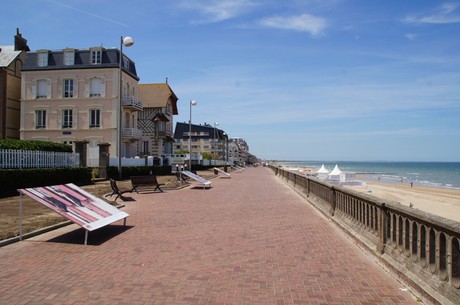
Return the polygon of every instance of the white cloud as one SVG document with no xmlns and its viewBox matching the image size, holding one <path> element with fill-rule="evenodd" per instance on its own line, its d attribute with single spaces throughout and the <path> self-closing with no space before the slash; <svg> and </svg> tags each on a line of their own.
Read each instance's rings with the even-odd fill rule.
<svg viewBox="0 0 460 305">
<path fill-rule="evenodd" d="M 234 0 L 230 1 L 208 0 L 202 1 L 183 1 L 180 8 L 198 11 L 199 15 L 199 19 L 194 21 L 196 23 L 213 23 L 222 21 L 237 17 L 238 16 L 247 12 L 257 5 L 253 0 Z"/>
<path fill-rule="evenodd" d="M 460 3 L 445 3 L 438 7 L 433 13 L 426 15 L 422 16 L 418 16 L 410 15 L 403 19 L 404 22 L 409 23 L 414 23 L 419 24 L 417 23 L 436 24 L 441 24 L 460 23 L 460 15 L 454 13 L 460 5 Z"/>
<path fill-rule="evenodd" d="M 411 33 L 408 33 L 404 36 L 409 40 L 415 40 L 419 35 Z"/>
<path fill-rule="evenodd" d="M 322 35 L 324 31 L 327 26 L 327 22 L 325 18 L 314 16 L 306 13 L 298 16 L 282 17 L 277 16 L 273 17 L 270 17 L 260 20 L 258 24 L 264 27 L 274 28 L 281 29 L 298 31 L 303 32 L 307 32 L 314 36 Z"/>
</svg>

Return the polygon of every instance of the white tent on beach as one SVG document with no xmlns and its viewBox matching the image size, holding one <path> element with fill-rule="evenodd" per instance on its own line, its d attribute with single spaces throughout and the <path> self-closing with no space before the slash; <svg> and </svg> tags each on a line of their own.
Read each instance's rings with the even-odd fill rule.
<svg viewBox="0 0 460 305">
<path fill-rule="evenodd" d="M 317 178 L 321 180 L 325 180 L 328 176 L 329 172 L 325 167 L 323 163 L 321 167 L 316 173 Z"/>
<path fill-rule="evenodd" d="M 346 178 L 346 176 L 339 168 L 337 164 L 336 163 L 335 167 L 332 172 L 328 174 L 328 178 L 330 182 L 336 182 L 340 183 L 341 182 L 345 182 Z"/>
</svg>

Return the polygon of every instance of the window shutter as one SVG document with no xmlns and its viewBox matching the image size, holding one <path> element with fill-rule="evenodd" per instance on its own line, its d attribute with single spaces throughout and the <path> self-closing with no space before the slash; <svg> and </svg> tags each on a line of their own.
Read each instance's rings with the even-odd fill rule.
<svg viewBox="0 0 460 305">
<path fill-rule="evenodd" d="M 87 78 L 85 81 L 85 84 L 84 97 L 89 97 L 90 95 L 90 79 Z"/>
<path fill-rule="evenodd" d="M 51 98 L 51 80 L 49 80 L 51 79 L 47 80 L 47 89 L 46 94 L 47 98 Z"/>
<path fill-rule="evenodd" d="M 100 91 L 101 97 L 105 97 L 106 95 L 106 80 L 105 78 L 101 78 Z"/>
<path fill-rule="evenodd" d="M 59 110 L 61 111 L 58 111 L 57 118 L 57 124 L 58 128 L 62 129 L 62 125 L 63 119 L 62 121 L 63 114 L 63 110 Z"/>
<path fill-rule="evenodd" d="M 79 82 L 77 77 L 75 77 L 74 80 L 74 91 L 73 96 L 74 98 L 78 98 L 78 84 Z"/>
<path fill-rule="evenodd" d="M 64 92 L 63 88 L 65 85 L 64 80 L 60 78 L 58 80 L 58 95 L 60 98 L 64 98 Z"/>
<path fill-rule="evenodd" d="M 77 109 L 73 109 L 73 116 L 72 114 L 73 118 L 73 123 L 72 121 L 73 126 L 72 127 L 76 129 L 78 128 L 77 121 L 78 123 L 78 113 Z"/>
<path fill-rule="evenodd" d="M 36 99 L 37 97 L 37 82 L 38 81 L 34 80 L 32 82 L 32 95 L 31 97 L 32 99 Z"/>
</svg>

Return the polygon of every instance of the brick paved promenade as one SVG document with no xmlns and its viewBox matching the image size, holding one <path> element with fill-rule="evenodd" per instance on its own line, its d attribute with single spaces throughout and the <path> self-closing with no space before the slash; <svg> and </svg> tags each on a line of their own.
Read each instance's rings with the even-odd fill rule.
<svg viewBox="0 0 460 305">
<path fill-rule="evenodd" d="M 188 188 L 151 194 L 129 194 L 136 201 L 127 201 L 124 210 L 129 213 L 128 228 L 121 230 L 118 224 L 89 233 L 89 246 L 82 245 L 85 232 L 73 225 L 21 242 L 0 248 L 0 304 L 243 304 L 418 304 L 410 293 L 376 264 L 373 259 L 356 247 L 352 241 L 266 168 L 251 168 L 242 173 L 233 173 L 231 179 L 212 179 L 213 187 L 208 190 Z"/>
</svg>

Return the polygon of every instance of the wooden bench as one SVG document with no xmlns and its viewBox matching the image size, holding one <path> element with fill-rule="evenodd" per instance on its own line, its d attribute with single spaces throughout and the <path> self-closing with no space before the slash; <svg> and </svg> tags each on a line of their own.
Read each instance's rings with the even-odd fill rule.
<svg viewBox="0 0 460 305">
<path fill-rule="evenodd" d="M 108 196 L 110 197 L 114 195 L 117 195 L 114 201 L 116 201 L 119 197 L 123 197 L 122 195 L 125 193 L 130 192 L 132 191 L 127 189 L 125 190 L 120 190 L 115 180 L 114 179 L 110 179 L 110 183 L 112 191 L 112 193 Z"/>
<path fill-rule="evenodd" d="M 153 175 L 150 175 L 146 176 L 132 176 L 131 178 L 132 188 L 131 192 L 135 191 L 138 192 L 138 187 L 150 187 L 154 188 L 153 191 L 157 191 L 158 189 L 160 192 L 164 192 L 161 188 L 161 186 L 166 185 L 157 181 L 157 177 Z"/>
</svg>

